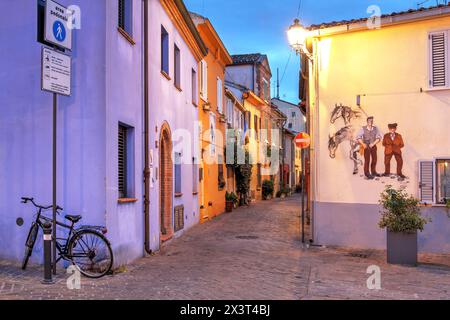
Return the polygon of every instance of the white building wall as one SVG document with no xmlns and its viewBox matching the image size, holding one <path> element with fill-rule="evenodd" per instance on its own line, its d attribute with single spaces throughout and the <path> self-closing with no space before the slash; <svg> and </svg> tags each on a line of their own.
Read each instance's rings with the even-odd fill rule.
<svg viewBox="0 0 450 320">
<path fill-rule="evenodd" d="M 187 162 L 192 162 L 192 156 L 199 157 L 194 151 L 199 149 L 194 147 L 194 140 L 198 140 L 198 108 L 192 104 L 191 73 L 192 68 L 199 74 L 197 61 L 182 37 L 158 0 L 150 0 L 149 5 L 149 41 L 151 45 L 149 67 L 150 86 L 149 90 L 150 104 L 150 148 L 153 154 L 152 185 L 150 196 L 150 234 L 151 248 L 155 250 L 159 249 L 160 239 L 159 176 L 159 151 L 156 147 L 160 138 L 160 129 L 166 121 L 172 133 L 172 138 L 176 139 L 176 136 L 185 135 L 173 141 L 174 152 L 181 148 Z M 192 164 L 184 164 L 182 168 L 182 197 L 173 198 L 173 208 L 179 205 L 184 205 L 185 215 L 185 231 L 199 222 L 199 206 L 198 196 L 193 195 L 193 185 Z M 161 74 L 161 57 L 160 48 L 161 24 L 169 34 L 169 58 L 170 70 L 169 75 L 173 80 L 169 80 Z M 181 51 L 181 92 L 176 88 L 173 81 L 174 67 L 173 61 L 174 51 L 174 42 Z"/>
</svg>

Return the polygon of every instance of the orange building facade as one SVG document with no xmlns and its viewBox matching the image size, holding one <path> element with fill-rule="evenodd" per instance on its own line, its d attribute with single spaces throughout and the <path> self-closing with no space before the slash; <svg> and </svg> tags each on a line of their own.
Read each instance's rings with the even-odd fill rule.
<svg viewBox="0 0 450 320">
<path fill-rule="evenodd" d="M 199 15 L 190 13 L 201 37 L 208 49 L 208 54 L 200 64 L 199 69 L 199 88 L 200 96 L 199 100 L 200 154 L 201 158 L 199 179 L 200 183 L 199 193 L 200 215 L 200 222 L 203 223 L 219 215 L 225 211 L 225 197 L 227 189 L 227 179 L 225 147 L 225 141 L 227 125 L 225 99 L 225 69 L 228 64 L 232 63 L 232 59 L 214 28 L 208 19 Z"/>
</svg>

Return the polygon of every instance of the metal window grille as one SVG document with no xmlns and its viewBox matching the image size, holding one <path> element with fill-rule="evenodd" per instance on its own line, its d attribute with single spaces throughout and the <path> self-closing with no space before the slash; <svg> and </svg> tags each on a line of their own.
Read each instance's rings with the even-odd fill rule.
<svg viewBox="0 0 450 320">
<path fill-rule="evenodd" d="M 124 125 L 119 125 L 118 140 L 118 183 L 119 197 L 124 199 L 127 195 L 127 129 Z"/>
<path fill-rule="evenodd" d="M 118 0 L 118 25 L 121 29 L 125 30 L 125 0 Z"/>
</svg>

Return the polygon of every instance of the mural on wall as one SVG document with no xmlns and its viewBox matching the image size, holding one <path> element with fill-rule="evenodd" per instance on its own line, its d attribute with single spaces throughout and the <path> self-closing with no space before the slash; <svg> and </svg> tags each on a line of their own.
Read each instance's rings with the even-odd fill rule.
<svg viewBox="0 0 450 320">
<path fill-rule="evenodd" d="M 397 132 L 398 124 L 394 123 L 388 125 L 389 132 L 385 134 L 375 124 L 375 118 L 369 115 L 365 124 L 356 129 L 354 121 L 361 118 L 361 112 L 353 109 L 351 107 L 336 104 L 334 109 L 331 114 L 330 124 L 335 124 L 341 119 L 345 126 L 339 130 L 334 134 L 329 136 L 328 146 L 330 159 L 335 159 L 337 150 L 342 143 L 348 142 L 350 147 L 349 158 L 353 163 L 353 175 L 357 175 L 360 171 L 359 167 L 363 167 L 363 173 L 361 177 L 367 180 L 373 180 L 385 182 L 382 178 L 396 179 L 400 182 L 404 182 L 408 179 L 403 173 L 403 160 L 402 149 L 405 147 L 402 135 Z M 384 147 L 384 173 L 376 171 L 379 166 L 378 153 L 380 146 Z M 396 163 L 396 173 L 392 175 L 391 168 L 392 157 Z"/>
</svg>

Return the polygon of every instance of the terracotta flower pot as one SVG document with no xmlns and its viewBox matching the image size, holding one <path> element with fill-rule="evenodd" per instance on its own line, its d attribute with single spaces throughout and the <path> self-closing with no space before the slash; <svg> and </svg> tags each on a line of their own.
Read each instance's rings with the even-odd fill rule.
<svg viewBox="0 0 450 320">
<path fill-rule="evenodd" d="M 232 201 L 226 201 L 226 212 L 229 213 L 233 211 L 234 206 L 234 202 Z"/>
</svg>

